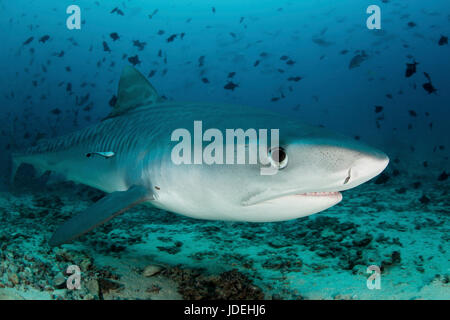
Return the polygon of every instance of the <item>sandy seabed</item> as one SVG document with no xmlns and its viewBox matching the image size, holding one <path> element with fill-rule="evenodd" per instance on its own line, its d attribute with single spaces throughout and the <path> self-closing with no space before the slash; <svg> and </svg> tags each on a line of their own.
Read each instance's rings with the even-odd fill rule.
<svg viewBox="0 0 450 320">
<path fill-rule="evenodd" d="M 101 192 L 69 182 L 48 184 L 44 188 L 40 183 L 22 184 L 11 192 L 0 192 L 0 299 L 450 299 L 450 255 L 448 250 L 450 241 L 450 215 L 449 180 L 438 181 L 439 172 L 427 171 L 422 173 L 391 175 L 386 174 L 357 188 L 344 192 L 344 199 L 339 205 L 312 216 L 291 221 L 265 224 L 203 221 L 187 218 L 146 206 L 136 207 L 84 236 L 75 242 L 58 248 L 48 246 L 48 239 L 59 224 L 103 196 Z M 66 285 L 68 265 L 78 265 L 81 271 L 81 290 L 69 290 Z M 381 289 L 368 290 L 367 284 L 369 264 L 381 267 Z"/>
</svg>

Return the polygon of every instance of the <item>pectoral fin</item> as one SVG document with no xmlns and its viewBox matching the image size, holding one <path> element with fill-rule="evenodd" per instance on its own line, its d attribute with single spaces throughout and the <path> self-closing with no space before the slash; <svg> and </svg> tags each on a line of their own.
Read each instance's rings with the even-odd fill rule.
<svg viewBox="0 0 450 320">
<path fill-rule="evenodd" d="M 139 203 L 153 199 L 153 197 L 145 187 L 139 186 L 132 186 L 126 191 L 114 192 L 109 194 L 84 211 L 71 218 L 60 226 L 53 235 L 49 242 L 50 246 L 56 246 L 67 243 L 88 232 L 100 225 L 108 221 L 114 217 L 126 211 Z"/>
</svg>

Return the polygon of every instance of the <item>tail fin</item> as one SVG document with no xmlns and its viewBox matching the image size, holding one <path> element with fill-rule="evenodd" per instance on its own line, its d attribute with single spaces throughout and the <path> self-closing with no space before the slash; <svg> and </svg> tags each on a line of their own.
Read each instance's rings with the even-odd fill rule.
<svg viewBox="0 0 450 320">
<path fill-rule="evenodd" d="M 24 171 L 28 178 L 39 178 L 43 176 L 47 171 L 46 169 L 38 165 L 33 157 L 34 156 L 29 156 L 22 153 L 13 153 L 12 156 L 11 173 L 9 181 L 11 186 L 15 185 L 14 184 L 18 169 L 20 168 L 22 164 L 27 164 L 31 166 L 31 171 Z"/>
</svg>

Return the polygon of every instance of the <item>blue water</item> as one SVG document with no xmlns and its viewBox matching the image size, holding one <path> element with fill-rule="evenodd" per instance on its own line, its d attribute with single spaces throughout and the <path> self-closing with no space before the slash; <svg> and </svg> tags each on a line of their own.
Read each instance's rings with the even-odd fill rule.
<svg viewBox="0 0 450 320">
<path fill-rule="evenodd" d="M 417 277 L 424 282 L 417 286 L 374 296 L 359 294 L 359 298 L 448 298 L 449 257 L 447 232 L 449 226 L 448 187 L 450 127 L 450 46 L 445 40 L 450 34 L 450 4 L 448 0 L 325 1 L 235 1 L 167 1 L 75 1 L 81 10 L 81 30 L 69 30 L 66 25 L 68 1 L 0 1 L 0 117 L 2 124 L 0 140 L 1 189 L 9 195 L 10 151 L 31 145 L 42 137 L 49 138 L 77 130 L 96 123 L 110 112 L 109 102 L 116 92 L 121 71 L 136 54 L 140 62 L 134 66 L 145 75 L 161 95 L 171 100 L 233 103 L 272 109 L 303 122 L 323 126 L 359 139 L 385 151 L 392 161 L 386 172 L 390 181 L 371 185 L 350 195 L 347 205 L 353 207 L 340 216 L 364 226 L 368 223 L 361 213 L 378 200 L 381 207 L 377 216 L 381 221 L 410 223 L 408 238 L 436 239 L 436 243 L 430 244 L 438 257 Z M 292 298 L 296 289 L 309 298 L 335 298 L 340 288 L 314 292 L 307 287 L 291 285 L 281 297 Z M 366 9 L 371 3 L 381 7 L 381 30 L 368 30 Z M 402 250 L 404 269 L 418 268 L 413 263 L 421 251 L 404 244 Z M 414 233 L 414 225 L 427 218 L 437 222 L 437 227 L 430 223 L 428 233 L 420 235 Z M 427 290 L 420 289 L 432 282 L 437 272 L 443 280 Z M 407 63 L 418 63 L 414 74 L 406 78 Z M 364 60 L 350 69 L 352 58 L 363 53 Z M 282 223 L 278 226 L 269 224 L 267 232 L 279 233 L 279 226 L 293 227 Z M 408 193 L 399 200 L 392 194 L 405 187 Z M 30 185 L 36 195 L 36 183 L 22 178 L 22 186 Z M 27 203 L 28 190 L 14 195 Z M 339 218 L 340 208 L 335 208 L 325 214 Z M 174 228 L 188 222 L 171 217 Z M 422 86 L 430 82 L 437 91 L 430 93 Z M 345 278 L 340 287 L 344 292 L 352 281 Z M 238 85 L 233 91 L 225 88 L 229 80 Z M 391 238 L 401 237 L 396 228 L 391 228 Z M 327 288 L 329 284 L 314 278 L 319 287 Z M 431 199 L 431 204 L 418 200 L 424 195 Z M 188 253 L 178 260 L 188 265 Z M 175 264 L 174 260 L 160 258 L 164 263 Z M 111 33 L 118 33 L 119 39 L 113 40 Z M 308 229 L 306 219 L 301 227 Z M 222 229 L 229 225 L 217 223 Z M 4 204 L 5 212 L 12 209 Z M 158 255 L 159 251 L 146 254 Z M 394 247 L 388 254 L 399 249 Z"/>
</svg>

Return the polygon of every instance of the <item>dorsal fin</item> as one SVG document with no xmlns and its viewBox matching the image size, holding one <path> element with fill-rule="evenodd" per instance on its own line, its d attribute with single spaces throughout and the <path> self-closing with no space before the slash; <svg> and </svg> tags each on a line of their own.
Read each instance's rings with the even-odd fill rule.
<svg viewBox="0 0 450 320">
<path fill-rule="evenodd" d="M 157 92 L 147 79 L 137 70 L 133 67 L 127 65 L 123 70 L 120 78 L 117 97 L 117 101 L 113 109 L 108 118 L 118 116 L 138 107 L 145 105 L 152 104 L 158 101 L 159 97 Z"/>
</svg>

